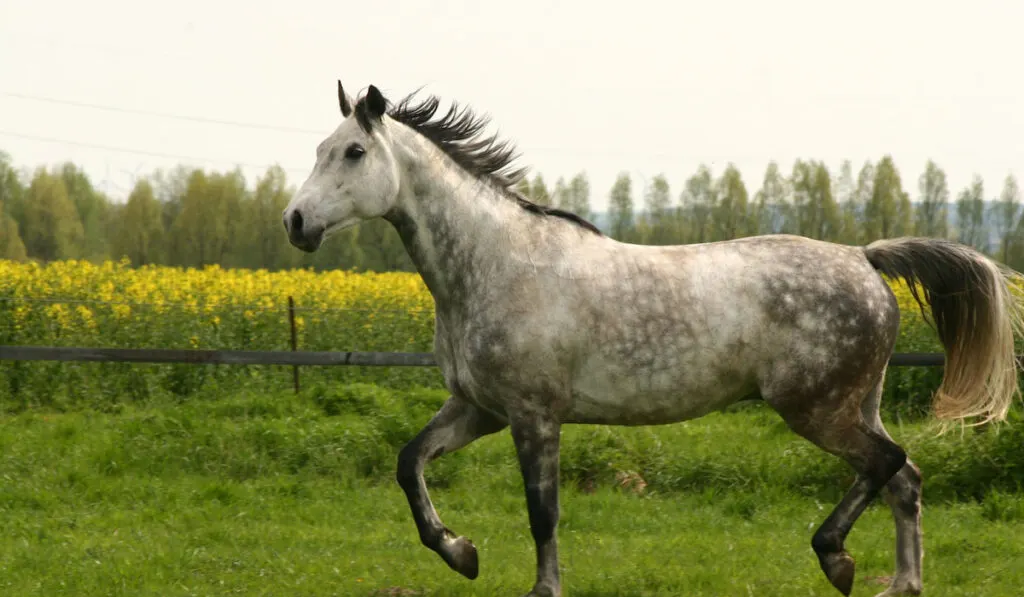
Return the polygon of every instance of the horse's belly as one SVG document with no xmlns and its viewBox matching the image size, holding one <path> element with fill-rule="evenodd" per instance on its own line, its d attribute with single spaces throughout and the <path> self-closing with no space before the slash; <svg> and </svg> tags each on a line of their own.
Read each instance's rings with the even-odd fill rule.
<svg viewBox="0 0 1024 597">
<path fill-rule="evenodd" d="M 756 393 L 757 387 L 753 372 L 742 366 L 730 364 L 726 358 L 713 363 L 705 358 L 677 359 L 675 367 L 659 367 L 655 362 L 647 366 L 631 367 L 597 359 L 583 367 L 579 375 L 574 378 L 572 408 L 565 422 L 625 425 L 644 425 L 672 423 L 699 417 Z"/>
</svg>

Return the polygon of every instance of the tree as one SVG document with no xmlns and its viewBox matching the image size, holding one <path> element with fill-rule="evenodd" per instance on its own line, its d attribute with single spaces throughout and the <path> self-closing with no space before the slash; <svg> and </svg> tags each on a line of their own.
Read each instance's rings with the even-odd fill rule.
<svg viewBox="0 0 1024 597">
<path fill-rule="evenodd" d="M 712 223 L 716 199 L 713 188 L 713 180 L 711 170 L 702 163 L 695 174 L 688 178 L 679 199 L 680 203 L 681 220 L 685 222 L 688 233 L 684 242 L 695 242 L 700 243 L 712 240 L 713 232 Z"/>
<path fill-rule="evenodd" d="M 255 189 L 251 196 L 245 203 L 245 233 L 240 240 L 245 248 L 240 262 L 247 267 L 259 267 L 275 270 L 290 267 L 295 261 L 296 253 L 288 242 L 281 223 L 281 215 L 290 201 L 291 193 L 287 186 L 286 174 L 282 168 L 275 165 L 267 170 L 264 176 L 257 180 Z"/>
<path fill-rule="evenodd" d="M 525 176 L 516 183 L 514 187 L 515 191 L 519 193 L 528 199 L 531 199 L 532 192 L 530 182 Z"/>
<path fill-rule="evenodd" d="M 1018 183 L 1011 173 L 1005 178 L 1003 188 L 998 201 L 993 206 L 993 217 L 1000 244 L 1000 253 L 999 257 L 1005 264 L 1009 257 L 1010 247 L 1020 213 L 1021 200 Z"/>
<path fill-rule="evenodd" d="M 856 204 L 858 216 L 857 218 L 858 226 L 858 244 L 865 244 L 869 242 L 868 238 L 869 232 L 867 222 L 867 215 L 868 205 L 874 192 L 875 166 L 871 161 L 865 161 L 858 173 L 854 194 L 854 200 Z"/>
<path fill-rule="evenodd" d="M 20 234 L 18 219 L 15 214 L 21 207 L 24 190 L 18 177 L 11 164 L 9 156 L 0 150 L 0 259 L 21 261 L 27 258 L 26 250 Z"/>
<path fill-rule="evenodd" d="M 551 200 L 554 207 L 565 210 L 570 210 L 569 206 L 571 202 L 569 195 L 569 190 L 564 177 L 560 176 L 555 183 L 551 195 Z"/>
<path fill-rule="evenodd" d="M 108 233 L 109 216 L 111 212 L 111 203 L 106 197 L 94 188 L 87 174 L 72 163 L 66 162 L 59 168 L 59 174 L 63 181 L 69 198 L 74 205 L 83 228 L 83 237 L 80 255 L 85 259 L 97 262 L 109 258 L 109 239 L 118 235 Z"/>
<path fill-rule="evenodd" d="M 112 240 L 113 256 L 118 259 L 126 256 L 134 267 L 151 264 L 160 264 L 165 262 L 165 236 L 162 219 L 162 206 L 155 197 L 152 184 L 146 178 L 136 182 L 120 215 L 120 231 Z"/>
<path fill-rule="evenodd" d="M 796 229 L 792 224 L 792 210 L 787 200 L 788 193 L 787 182 L 781 172 L 776 161 L 771 161 L 766 168 L 761 187 L 755 196 L 755 209 L 758 226 L 758 232 L 762 234 L 791 232 Z"/>
<path fill-rule="evenodd" d="M 157 170 L 149 177 L 154 188 L 155 195 L 163 207 L 163 221 L 165 230 L 171 229 L 180 212 L 189 183 L 194 173 L 199 170 L 182 165 L 179 165 L 169 171 Z"/>
<path fill-rule="evenodd" d="M 358 243 L 358 255 L 361 259 L 361 269 L 381 272 L 388 271 L 415 271 L 415 265 L 410 258 L 401 238 L 394 227 L 382 218 L 359 223 L 356 229 L 357 235 L 352 239 Z M 339 249 L 351 249 L 351 247 L 339 247 Z M 342 253 L 341 258 L 345 258 L 346 254 Z"/>
<path fill-rule="evenodd" d="M 816 238 L 831 241 L 837 241 L 842 231 L 842 227 L 838 204 L 835 199 L 832 188 L 832 177 L 825 163 L 821 161 L 814 161 L 814 167 L 812 193 L 814 224 L 814 233 Z"/>
<path fill-rule="evenodd" d="M 804 236 L 810 236 L 813 227 L 812 216 L 811 195 L 813 182 L 813 164 L 798 158 L 794 164 L 789 177 L 793 220 L 795 233 Z"/>
<path fill-rule="evenodd" d="M 171 228 L 172 248 L 175 253 L 174 258 L 178 265 L 197 267 L 218 264 L 228 267 L 233 266 L 237 247 L 236 240 L 237 232 L 241 226 L 240 215 L 246 191 L 244 178 L 239 170 L 225 174 L 215 173 L 207 174 L 199 169 L 192 173 L 181 203 L 181 208 Z"/>
<path fill-rule="evenodd" d="M 22 216 L 22 205 L 25 189 L 20 180 L 17 173 L 14 169 L 9 156 L 0 150 L 0 203 L 4 203 L 7 208 L 7 214 L 20 223 Z"/>
<path fill-rule="evenodd" d="M 836 202 L 840 211 L 840 232 L 838 238 L 839 242 L 854 245 L 860 242 L 861 231 L 859 224 L 862 207 L 858 202 L 856 182 L 852 170 L 852 164 L 850 160 L 844 160 L 840 167 L 840 172 L 834 184 Z"/>
<path fill-rule="evenodd" d="M 899 173 L 890 154 L 885 156 L 876 164 L 871 196 L 865 207 L 865 229 L 867 242 L 879 239 L 912 234 L 912 212 L 908 194 L 903 189 Z"/>
<path fill-rule="evenodd" d="M 533 202 L 539 205 L 543 205 L 547 206 L 551 205 L 551 196 L 547 188 L 544 180 L 541 174 L 537 173 L 533 179 L 530 186 L 531 188 L 530 197 Z"/>
<path fill-rule="evenodd" d="M 987 251 L 988 241 L 985 234 L 984 209 L 984 185 L 981 177 L 975 174 L 970 185 L 966 187 L 959 193 L 956 201 L 958 237 L 959 242 L 976 248 L 982 251 Z"/>
<path fill-rule="evenodd" d="M 948 211 L 949 191 L 945 172 L 931 160 L 927 161 L 926 167 L 919 180 L 920 203 L 916 213 L 916 232 L 920 235 L 930 237 L 944 238 L 948 236 Z"/>
<path fill-rule="evenodd" d="M 658 174 L 651 181 L 645 190 L 644 196 L 645 208 L 641 218 L 640 227 L 641 243 L 654 245 L 663 245 L 675 242 L 675 228 L 672 213 L 670 186 L 664 174 Z"/>
<path fill-rule="evenodd" d="M 51 174 L 44 168 L 38 168 L 35 173 L 26 192 L 23 208 L 22 237 L 28 256 L 46 261 L 79 258 L 84 237 L 84 231 L 77 211 L 70 199 L 62 178 Z"/>
<path fill-rule="evenodd" d="M 574 213 L 585 219 L 592 219 L 589 200 L 590 188 L 588 177 L 585 173 L 581 172 L 573 177 L 570 181 L 564 192 L 564 209 Z"/>
<path fill-rule="evenodd" d="M 824 240 L 835 240 L 840 230 L 839 210 L 832 193 L 831 176 L 825 163 L 816 161 L 806 161 L 798 159 L 794 165 L 791 177 L 793 203 L 797 225 L 797 233 L 812 238 Z"/>
<path fill-rule="evenodd" d="M 622 171 L 617 177 L 610 191 L 609 200 L 610 235 L 619 241 L 628 242 L 632 241 L 635 229 L 631 179 L 628 173 Z"/>
<path fill-rule="evenodd" d="M 714 212 L 716 235 L 718 239 L 732 239 L 748 236 L 751 223 L 748 202 L 748 194 L 740 172 L 734 165 L 729 163 L 714 187 L 716 197 Z"/>
<path fill-rule="evenodd" d="M 26 249 L 20 235 L 17 223 L 11 215 L 7 212 L 5 200 L 0 195 L 0 260 L 24 261 L 27 257 Z"/>
<path fill-rule="evenodd" d="M 1013 232 L 1006 256 L 1003 261 L 1008 266 L 1017 271 L 1024 271 L 1024 218 L 1018 218 L 1016 226 Z"/>
</svg>

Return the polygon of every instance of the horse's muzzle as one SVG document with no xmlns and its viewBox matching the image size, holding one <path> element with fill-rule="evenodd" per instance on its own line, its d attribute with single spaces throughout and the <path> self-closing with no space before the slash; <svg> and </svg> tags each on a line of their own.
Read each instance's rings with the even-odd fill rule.
<svg viewBox="0 0 1024 597">
<path fill-rule="evenodd" d="M 325 228 L 321 225 L 312 225 L 304 219 L 300 211 L 296 209 L 289 212 L 286 211 L 283 217 L 283 223 L 287 233 L 290 243 L 294 246 L 306 252 L 311 253 L 318 249 L 323 239 Z"/>
</svg>

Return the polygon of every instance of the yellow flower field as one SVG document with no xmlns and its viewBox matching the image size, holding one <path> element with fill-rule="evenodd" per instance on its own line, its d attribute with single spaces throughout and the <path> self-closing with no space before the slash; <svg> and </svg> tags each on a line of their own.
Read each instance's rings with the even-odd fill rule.
<svg viewBox="0 0 1024 597">
<path fill-rule="evenodd" d="M 294 298 L 301 341 L 305 349 L 315 345 L 336 350 L 429 350 L 433 308 L 430 296 L 418 275 L 406 273 L 358 274 L 342 271 L 315 273 L 304 269 L 282 272 L 227 270 L 214 266 L 200 270 L 159 267 L 128 268 L 126 264 L 109 262 L 97 266 L 88 262 L 64 261 L 41 265 L 0 261 L 0 334 L 11 344 L 107 346 L 192 347 L 247 349 L 287 349 L 289 340 L 288 297 Z"/>
</svg>

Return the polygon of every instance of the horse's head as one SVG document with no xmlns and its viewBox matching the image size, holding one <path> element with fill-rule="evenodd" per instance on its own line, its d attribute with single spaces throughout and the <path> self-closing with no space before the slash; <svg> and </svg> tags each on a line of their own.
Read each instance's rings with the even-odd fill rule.
<svg viewBox="0 0 1024 597">
<path fill-rule="evenodd" d="M 291 244 L 306 252 L 314 252 L 331 233 L 386 214 L 395 201 L 399 190 L 399 172 L 385 120 L 387 102 L 379 90 L 371 84 L 365 97 L 355 104 L 338 81 L 338 97 L 343 120 L 334 132 L 318 145 L 315 165 L 311 173 L 298 190 L 283 213 L 283 221 Z"/>
</svg>

